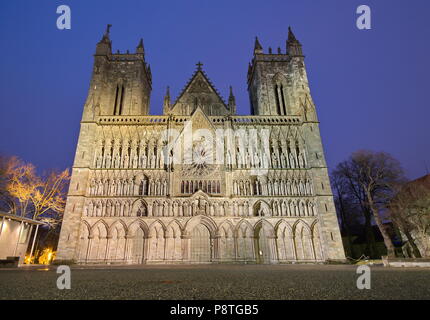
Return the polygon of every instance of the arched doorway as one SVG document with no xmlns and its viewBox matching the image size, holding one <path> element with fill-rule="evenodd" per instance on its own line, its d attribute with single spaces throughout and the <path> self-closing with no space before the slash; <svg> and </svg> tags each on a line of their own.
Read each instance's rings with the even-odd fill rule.
<svg viewBox="0 0 430 320">
<path fill-rule="evenodd" d="M 191 232 L 191 251 L 190 258 L 191 262 L 211 262 L 212 258 L 212 250 L 211 246 L 210 233 L 207 227 L 202 224 L 198 224 Z"/>
</svg>

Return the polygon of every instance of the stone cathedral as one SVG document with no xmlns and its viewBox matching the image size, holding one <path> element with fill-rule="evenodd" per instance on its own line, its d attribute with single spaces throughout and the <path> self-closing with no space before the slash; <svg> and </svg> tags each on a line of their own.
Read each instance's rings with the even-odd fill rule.
<svg viewBox="0 0 430 320">
<path fill-rule="evenodd" d="M 301 45 L 290 28 L 285 50 L 264 52 L 257 37 L 247 76 L 251 115 L 237 116 L 235 98 L 231 86 L 227 102 L 211 82 L 200 63 L 176 100 L 172 100 L 168 88 L 163 103 L 163 115 L 149 115 L 152 75 L 141 39 L 134 53 L 112 53 L 109 26 L 96 48 L 91 81 L 83 112 L 79 137 L 58 249 L 57 260 L 91 264 L 150 264 L 199 263 L 285 263 L 320 262 L 345 259 L 322 145 L 316 111 L 310 92 Z"/>
</svg>

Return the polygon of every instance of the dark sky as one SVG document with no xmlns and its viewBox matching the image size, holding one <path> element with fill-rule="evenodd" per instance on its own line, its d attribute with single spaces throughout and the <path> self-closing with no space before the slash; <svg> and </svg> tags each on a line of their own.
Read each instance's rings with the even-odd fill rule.
<svg viewBox="0 0 430 320">
<path fill-rule="evenodd" d="M 1 127 L 0 152 L 18 156 L 33 163 L 40 169 L 55 168 L 61 169 L 72 165 L 83 105 L 87 93 L 96 43 L 100 40 L 107 23 L 112 23 L 111 36 L 114 51 L 136 50 L 139 38 L 143 37 L 148 61 L 153 72 L 152 114 L 160 114 L 165 87 L 170 84 L 173 100 L 177 96 L 195 69 L 195 62 L 202 60 L 204 69 L 223 96 L 227 98 L 229 85 L 233 86 L 240 115 L 250 113 L 246 81 L 247 66 L 252 56 L 254 37 L 258 36 L 266 52 L 268 47 L 285 49 L 288 25 L 292 26 L 297 38 L 303 43 L 312 94 L 317 106 L 328 165 L 331 169 L 357 149 L 368 149 L 388 152 L 400 160 L 410 179 L 426 174 L 426 164 L 430 168 L 430 146 L 429 131 L 430 109 L 429 99 L 430 49 L 430 0 L 403 1 L 391 0 L 328 0 L 204 1 L 146 1 L 68 0 L 56 1 L 41 0 L 37 1 L 0 1 L 0 111 Z M 356 28 L 356 7 L 366 3 L 372 8 L 372 30 L 362 32 Z M 61 4 L 69 5 L 72 12 L 72 29 L 60 31 L 56 27 L 56 7 Z"/>
</svg>

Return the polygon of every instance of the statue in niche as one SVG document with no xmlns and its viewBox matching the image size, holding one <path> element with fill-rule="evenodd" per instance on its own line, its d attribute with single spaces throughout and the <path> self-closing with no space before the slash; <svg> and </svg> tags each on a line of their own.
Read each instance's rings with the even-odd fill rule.
<svg viewBox="0 0 430 320">
<path fill-rule="evenodd" d="M 296 168 L 295 163 L 294 155 L 291 153 L 289 155 L 290 161 L 290 165 L 292 169 L 295 169 Z"/>
<path fill-rule="evenodd" d="M 281 154 L 281 167 L 283 168 L 287 168 L 286 161 L 285 153 L 283 151 Z"/>
<path fill-rule="evenodd" d="M 299 157 L 299 164 L 300 168 L 305 168 L 305 165 L 304 156 L 303 152 L 300 152 Z"/>
<path fill-rule="evenodd" d="M 101 168 L 102 166 L 102 156 L 100 155 L 98 155 L 96 159 L 96 168 Z"/>
<path fill-rule="evenodd" d="M 273 152 L 272 155 L 272 164 L 273 168 L 278 168 L 278 158 L 275 152 Z"/>
<path fill-rule="evenodd" d="M 254 166 L 255 168 L 259 168 L 260 164 L 260 160 L 258 155 L 256 152 L 254 155 Z"/>
<path fill-rule="evenodd" d="M 111 165 L 111 158 L 110 154 L 107 154 L 106 156 L 105 163 L 105 167 L 108 169 L 110 169 Z"/>
<path fill-rule="evenodd" d="M 124 157 L 123 164 L 123 168 L 128 168 L 129 166 L 129 155 L 126 153 Z"/>
<path fill-rule="evenodd" d="M 142 154 L 141 159 L 141 167 L 143 168 L 147 168 L 147 158 L 145 154 Z"/>
<path fill-rule="evenodd" d="M 133 168 L 137 168 L 138 166 L 138 156 L 136 153 L 133 158 L 132 165 Z"/>
<path fill-rule="evenodd" d="M 242 167 L 241 160 L 241 158 L 239 152 L 236 154 L 236 159 L 237 167 L 240 168 Z"/>
<path fill-rule="evenodd" d="M 231 155 L 229 150 L 227 153 L 227 168 L 231 169 L 232 165 L 231 160 Z"/>
<path fill-rule="evenodd" d="M 151 155 L 151 168 L 155 168 L 156 164 L 156 157 L 154 153 Z"/>
<path fill-rule="evenodd" d="M 164 180 L 163 183 L 163 195 L 167 195 L 167 180 Z"/>
<path fill-rule="evenodd" d="M 120 156 L 118 152 L 115 156 L 114 167 L 115 168 L 119 168 L 120 166 Z"/>
</svg>

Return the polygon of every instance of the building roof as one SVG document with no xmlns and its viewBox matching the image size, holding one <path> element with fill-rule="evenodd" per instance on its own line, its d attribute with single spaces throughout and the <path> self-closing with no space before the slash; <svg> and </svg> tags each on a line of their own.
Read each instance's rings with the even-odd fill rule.
<svg viewBox="0 0 430 320">
<path fill-rule="evenodd" d="M 39 221 L 15 215 L 7 213 L 0 212 L 0 219 L 3 219 L 3 216 L 5 219 L 16 220 L 14 221 L 25 222 L 31 224 L 38 225 L 42 225 L 46 223 Z"/>
</svg>

